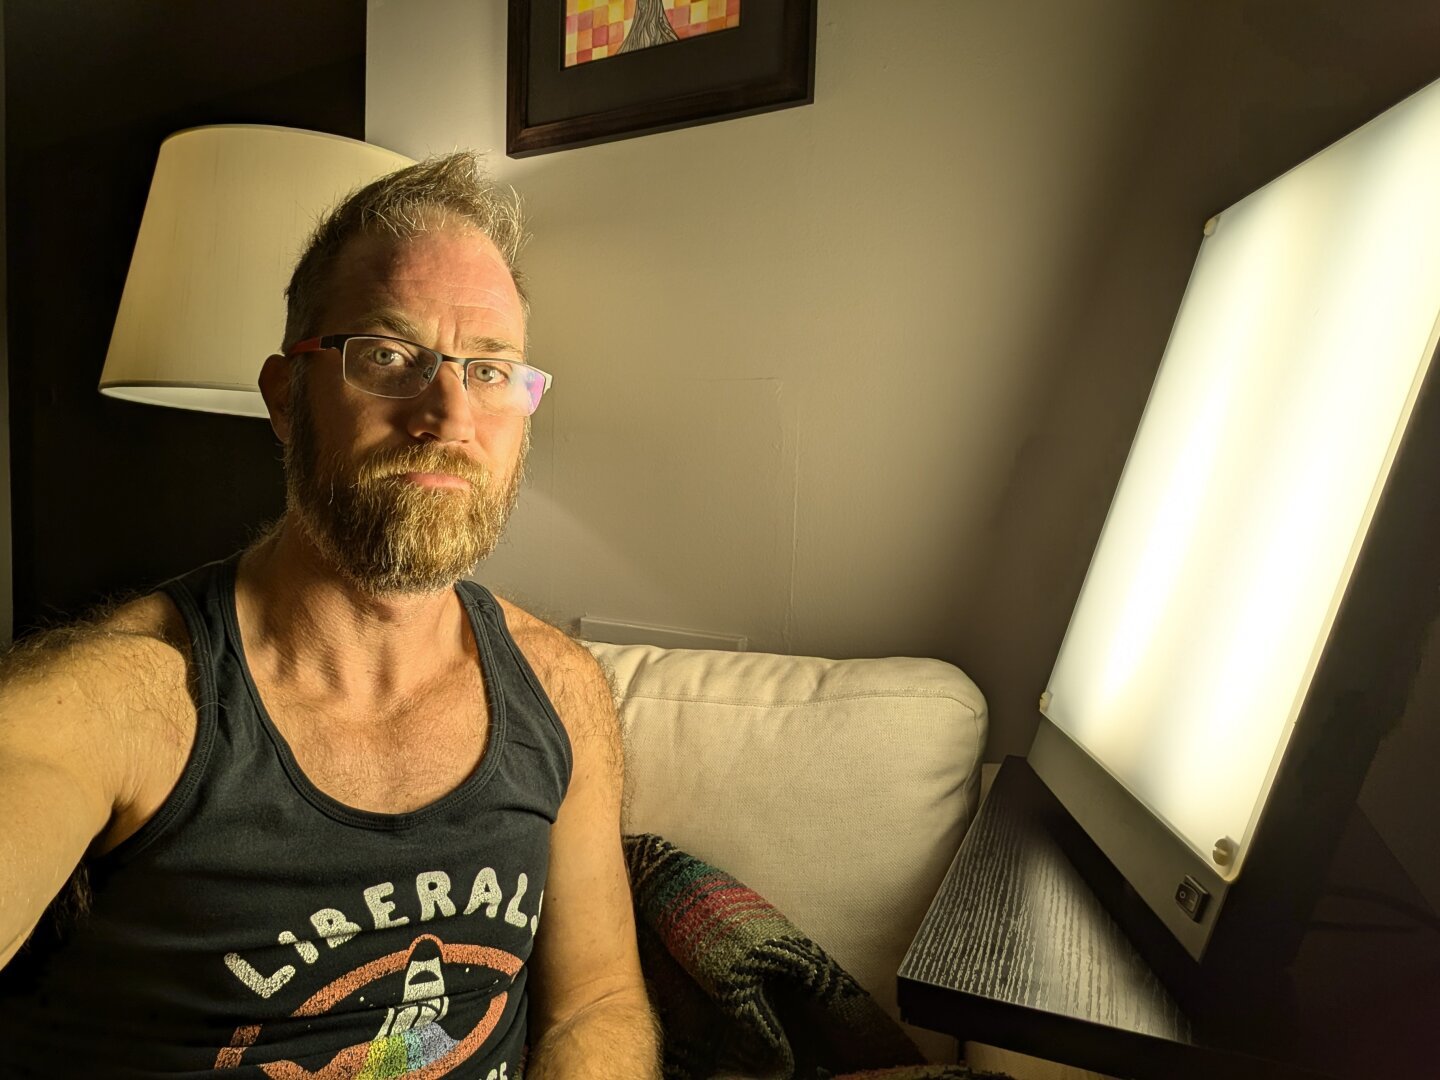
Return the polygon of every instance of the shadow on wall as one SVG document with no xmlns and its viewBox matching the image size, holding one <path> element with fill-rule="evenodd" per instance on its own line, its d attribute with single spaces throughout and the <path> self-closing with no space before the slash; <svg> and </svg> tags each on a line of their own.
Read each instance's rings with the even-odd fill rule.
<svg viewBox="0 0 1440 1080">
<path fill-rule="evenodd" d="M 533 210 L 536 239 L 526 258 L 536 300 L 535 348 L 555 357 L 566 396 L 555 395 L 554 454 L 536 467 L 529 497 L 547 493 L 632 555 L 649 580 L 610 581 L 577 571 L 582 558 L 518 514 L 510 548 L 483 570 L 489 580 L 564 619 L 600 609 L 635 620 L 746 633 L 754 648 L 842 657 L 906 652 L 968 663 L 947 623 L 974 575 L 989 573 L 990 541 L 983 528 L 1013 457 L 1022 416 L 1049 376 L 1052 334 L 1074 288 L 1064 259 L 1088 248 L 1131 138 L 1117 110 L 1134 96 L 1135 70 L 1148 72 L 1147 37 L 1128 19 L 1041 18 L 1043 3 L 1009 14 L 932 2 L 915 21 L 853 3 L 823 12 L 815 106 L 506 165 Z M 752 402 L 710 423 L 713 405 L 767 379 L 777 387 L 779 415 Z M 948 104 L 943 123 L 887 99 Z M 664 382 L 665 395 L 645 398 L 616 384 L 620 371 L 642 388 Z M 631 482 L 638 469 L 668 478 L 665 485 Z"/>
</svg>

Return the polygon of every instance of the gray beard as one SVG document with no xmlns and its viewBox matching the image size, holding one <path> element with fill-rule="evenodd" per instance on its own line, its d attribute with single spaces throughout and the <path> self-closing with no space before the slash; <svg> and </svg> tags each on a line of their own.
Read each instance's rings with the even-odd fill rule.
<svg viewBox="0 0 1440 1080">
<path fill-rule="evenodd" d="M 284 451 L 288 508 L 325 559 L 363 593 L 377 597 L 448 590 L 494 551 L 516 502 L 529 443 L 529 427 L 509 483 L 498 489 L 485 467 L 429 443 L 376 452 L 358 464 L 347 464 L 334 454 L 321 461 L 304 381 L 295 388 L 291 434 Z M 471 483 L 468 491 L 424 489 L 402 478 L 403 472 L 441 471 L 462 477 Z"/>
</svg>

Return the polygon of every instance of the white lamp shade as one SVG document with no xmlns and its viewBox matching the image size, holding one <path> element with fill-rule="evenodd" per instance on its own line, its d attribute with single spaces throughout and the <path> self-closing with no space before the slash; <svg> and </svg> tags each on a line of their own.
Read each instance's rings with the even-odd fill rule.
<svg viewBox="0 0 1440 1080">
<path fill-rule="evenodd" d="M 285 318 L 284 290 L 303 245 L 322 215 L 356 188 L 412 162 L 409 158 L 365 143 L 332 135 L 268 126 L 226 125 L 191 129 L 170 136 L 162 145 L 100 383 L 101 392 L 117 398 L 211 412 L 267 417 L 256 381 L 265 357 L 281 347 Z"/>
</svg>

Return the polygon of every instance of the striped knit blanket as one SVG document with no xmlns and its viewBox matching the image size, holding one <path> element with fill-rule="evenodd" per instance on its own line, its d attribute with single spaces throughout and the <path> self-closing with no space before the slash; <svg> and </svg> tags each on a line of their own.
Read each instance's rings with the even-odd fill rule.
<svg viewBox="0 0 1440 1080">
<path fill-rule="evenodd" d="M 625 837 L 642 961 L 650 994 L 664 1031 L 664 1080 L 697 1080 L 720 1076 L 822 1080 L 964 1080 L 979 1076 L 963 1066 L 927 1065 L 915 1045 L 855 980 L 760 896 L 731 877 L 656 836 L 647 834 Z"/>
</svg>

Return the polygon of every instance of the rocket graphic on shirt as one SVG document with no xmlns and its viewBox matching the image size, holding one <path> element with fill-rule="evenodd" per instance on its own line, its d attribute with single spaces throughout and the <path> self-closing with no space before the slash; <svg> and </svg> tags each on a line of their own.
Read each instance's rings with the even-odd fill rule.
<svg viewBox="0 0 1440 1080">
<path fill-rule="evenodd" d="M 509 990 L 471 995 L 479 1001 L 469 1010 L 454 1008 L 445 983 L 447 967 L 472 976 L 478 971 L 491 986 L 507 985 L 522 964 L 516 956 L 490 947 L 447 943 L 431 934 L 416 937 L 408 950 L 379 958 L 326 985 L 292 1015 L 320 1019 L 332 1011 L 373 1006 L 384 1013 L 372 1039 L 343 1048 L 320 1069 L 311 1070 L 291 1060 L 264 1062 L 258 1066 L 270 1080 L 378 1080 L 442 1077 L 485 1047 L 505 1009 Z M 262 1038 L 264 1025 L 237 1028 L 230 1046 L 220 1050 L 214 1068 L 222 1070 L 242 1065 L 246 1051 Z M 495 1072 L 498 1080 L 509 1072 L 503 1066 Z"/>
<path fill-rule="evenodd" d="M 336 909 L 323 909 L 310 918 L 319 940 L 332 949 L 365 939 L 395 941 L 399 929 L 406 947 L 369 959 L 314 990 L 288 1014 L 264 1024 L 241 1024 L 213 1062 L 216 1071 L 255 1066 L 270 1080 L 428 1080 L 445 1076 L 481 1051 L 493 1051 L 523 958 L 506 948 L 446 940 L 452 931 L 465 936 L 490 927 L 532 938 L 538 928 L 540 896 L 533 916 L 521 908 L 528 876 L 520 873 L 504 916 L 500 917 L 503 900 L 494 871 L 486 868 L 478 876 L 463 916 L 443 895 L 425 887 L 439 874 L 421 874 L 416 890 L 422 898 L 436 901 L 422 906 L 422 923 L 439 917 L 434 930 L 413 935 L 401 929 L 410 919 L 395 915 L 387 893 L 366 890 L 367 901 L 378 896 L 380 901 L 370 906 L 377 933 L 352 922 Z M 285 964 L 266 976 L 235 952 L 223 958 L 232 975 L 262 999 L 278 1001 L 305 980 L 296 980 L 297 964 Z M 319 1032 L 352 1030 L 371 1032 L 369 1039 L 351 1042 L 333 1053 L 314 1051 Z M 286 931 L 278 939 L 298 951 L 303 971 L 322 957 L 315 944 Z M 496 1062 L 485 1080 L 509 1080 L 511 1062 Z M 292 1047 L 305 1047 L 308 1066 L 285 1054 Z M 493 933 L 480 933 L 480 937 L 502 940 Z"/>
</svg>

